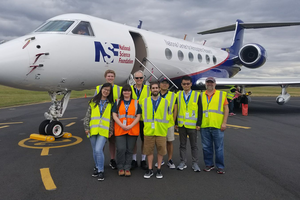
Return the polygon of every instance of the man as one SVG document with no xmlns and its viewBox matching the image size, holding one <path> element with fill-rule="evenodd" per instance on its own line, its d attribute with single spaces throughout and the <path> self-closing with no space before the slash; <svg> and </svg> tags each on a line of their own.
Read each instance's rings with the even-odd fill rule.
<svg viewBox="0 0 300 200">
<path fill-rule="evenodd" d="M 136 84 L 132 86 L 131 85 L 132 91 L 132 98 L 138 100 L 139 100 L 139 104 L 141 105 L 144 99 L 148 97 L 150 97 L 150 90 L 149 86 L 143 84 L 144 80 L 144 75 L 143 71 L 140 70 L 134 73 L 134 77 Z M 143 119 L 141 116 L 140 123 L 140 137 L 142 142 L 141 146 L 141 150 L 143 153 L 144 139 L 144 126 Z M 132 165 L 132 169 L 138 167 L 136 155 L 137 155 L 137 145 L 135 145 L 133 156 Z M 141 168 L 145 170 L 147 169 L 146 156 L 147 155 L 142 154 L 141 159 Z"/>
<path fill-rule="evenodd" d="M 203 114 L 201 128 L 201 137 L 203 150 L 204 160 L 206 167 L 204 171 L 208 172 L 214 169 L 216 164 L 218 174 L 224 174 L 224 158 L 223 143 L 224 133 L 226 126 L 228 115 L 229 110 L 228 106 L 228 102 L 226 98 L 226 92 L 220 91 L 215 89 L 216 84 L 216 80 L 212 77 L 208 77 L 205 83 L 206 91 L 201 93 L 201 96 L 203 108 Z M 213 160 L 214 154 L 215 150 L 215 166 Z"/>
<path fill-rule="evenodd" d="M 175 140 L 174 133 L 174 128 L 175 122 L 177 115 L 177 109 L 178 111 L 177 104 L 177 96 L 175 93 L 168 91 L 170 84 L 168 80 L 169 79 L 163 78 L 160 82 L 160 96 L 168 100 L 169 112 L 170 115 L 167 135 L 167 146 L 168 162 L 167 164 L 170 169 L 175 169 L 176 167 L 172 160 L 173 150 L 173 141 Z M 164 161 L 162 161 L 161 165 L 164 165 Z M 157 167 L 158 165 L 156 162 L 155 166 Z"/>
<path fill-rule="evenodd" d="M 234 108 L 234 103 L 235 95 L 239 95 L 238 96 L 242 94 L 238 92 L 237 87 L 238 86 L 234 86 L 230 88 L 228 93 L 227 94 L 227 100 L 229 104 L 228 103 L 229 107 L 229 116 L 232 116 L 237 115 L 233 112 Z"/>
<path fill-rule="evenodd" d="M 181 162 L 177 167 L 178 171 L 187 168 L 187 159 L 186 152 L 187 136 L 189 136 L 190 143 L 191 147 L 192 157 L 192 169 L 196 172 L 201 172 L 200 168 L 198 165 L 198 155 L 197 136 L 197 132 L 200 128 L 202 118 L 201 112 L 202 114 L 202 105 L 201 100 L 199 97 L 199 93 L 195 91 L 191 90 L 192 84 L 192 78 L 188 76 L 183 76 L 181 81 L 181 85 L 184 90 L 179 92 L 177 97 L 178 105 L 178 112 L 177 117 L 179 130 L 180 142 L 180 158 Z"/>
<path fill-rule="evenodd" d="M 116 75 L 114 71 L 112 70 L 106 70 L 105 74 L 104 75 L 105 78 L 107 83 L 111 83 L 111 84 L 113 88 L 113 100 L 115 103 L 116 99 L 119 99 L 122 87 L 119 86 L 114 84 L 114 82 Z M 115 159 L 116 151 L 115 138 L 114 134 L 108 139 L 109 141 L 109 146 L 110 156 L 111 158 L 109 166 L 113 169 L 117 169 L 117 165 Z M 102 86 L 103 85 L 98 85 L 96 88 L 96 90 L 94 96 L 98 94 Z M 110 133 L 114 131 L 112 126 L 112 128 L 110 131 Z"/>
<path fill-rule="evenodd" d="M 157 150 L 157 156 L 158 164 L 157 169 L 156 178 L 163 178 L 161 171 L 161 165 L 163 157 L 166 153 L 166 139 L 169 123 L 169 117 L 168 100 L 164 99 L 159 96 L 160 89 L 159 88 L 159 83 L 155 82 L 156 83 L 151 83 L 150 87 L 152 96 L 144 99 L 142 103 L 142 114 L 144 121 L 144 147 L 143 152 L 147 155 L 148 165 L 148 169 L 143 177 L 147 179 L 153 176 L 153 168 L 152 170 L 154 146 L 156 146 Z"/>
</svg>

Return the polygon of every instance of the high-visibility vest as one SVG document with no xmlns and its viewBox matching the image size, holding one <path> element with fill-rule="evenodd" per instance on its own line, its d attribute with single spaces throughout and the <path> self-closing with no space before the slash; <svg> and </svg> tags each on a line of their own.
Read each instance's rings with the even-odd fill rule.
<svg viewBox="0 0 300 200">
<path fill-rule="evenodd" d="M 166 137 L 167 135 L 169 119 L 168 106 L 168 100 L 161 98 L 158 106 L 156 110 L 156 112 L 154 112 L 154 117 L 153 114 L 153 106 L 151 97 L 150 97 L 143 99 L 142 106 L 142 115 L 144 119 L 144 135 L 147 136 L 161 136 Z M 153 126 L 154 123 L 154 128 Z"/>
<path fill-rule="evenodd" d="M 129 105 L 126 118 L 126 110 L 125 105 L 123 100 L 122 102 L 121 100 L 119 109 L 117 113 L 118 115 L 118 117 L 122 124 L 123 124 L 124 120 L 126 120 L 126 125 L 128 125 L 132 124 L 135 119 L 136 119 L 138 107 L 138 101 L 133 99 L 131 99 L 131 101 Z M 139 123 L 138 123 L 133 127 L 129 130 L 126 131 L 123 129 L 115 122 L 114 131 L 115 136 L 119 136 L 127 134 L 133 136 L 138 136 L 140 131 L 139 128 Z M 118 106 L 120 100 L 118 98 L 117 103 Z"/>
<path fill-rule="evenodd" d="M 175 122 L 173 116 L 174 109 L 177 96 L 175 93 L 168 91 L 165 97 L 164 98 L 168 100 L 169 112 L 169 127 L 171 127 L 175 125 Z"/>
<path fill-rule="evenodd" d="M 227 94 L 227 98 L 231 100 L 234 98 L 235 94 L 235 92 L 231 92 L 232 89 L 235 89 L 235 87 L 231 87 L 229 90 L 229 92 Z"/>
<path fill-rule="evenodd" d="M 120 98 L 122 87 L 114 84 L 113 87 L 113 100 L 115 103 L 115 100 Z M 102 85 L 98 85 L 96 88 L 97 92 L 97 94 L 99 93 L 102 87 Z"/>
<path fill-rule="evenodd" d="M 212 96 L 209 105 L 208 102 L 207 96 L 204 91 L 201 94 L 202 103 L 203 107 L 203 114 L 201 128 L 206 128 L 208 127 L 220 129 L 223 122 L 224 116 L 224 104 L 226 97 L 226 92 L 216 90 L 213 96 Z"/>
<path fill-rule="evenodd" d="M 132 93 L 132 98 L 138 100 L 141 107 L 142 107 L 142 103 L 144 99 L 151 96 L 150 87 L 146 85 L 143 85 L 143 88 L 139 97 L 139 99 L 137 96 L 135 90 L 137 89 L 135 88 L 132 86 L 131 85 Z M 141 116 L 140 121 L 143 121 L 143 116 Z"/>
<path fill-rule="evenodd" d="M 91 119 L 89 124 L 90 128 L 90 135 L 98 135 L 98 134 L 107 138 L 109 137 L 109 131 L 111 115 L 111 110 L 112 106 L 111 103 L 108 103 L 101 117 L 99 105 L 98 104 L 95 108 L 95 104 L 96 103 L 92 102 L 89 104 L 91 107 Z"/>
<path fill-rule="evenodd" d="M 198 107 L 199 93 L 195 91 L 191 91 L 191 93 L 189 97 L 188 104 L 186 104 L 184 96 L 184 91 L 180 91 L 178 94 L 177 98 L 178 102 L 178 115 L 177 113 L 178 125 L 179 127 L 183 127 L 183 126 L 190 129 L 196 129 L 196 125 L 198 117 Z"/>
</svg>

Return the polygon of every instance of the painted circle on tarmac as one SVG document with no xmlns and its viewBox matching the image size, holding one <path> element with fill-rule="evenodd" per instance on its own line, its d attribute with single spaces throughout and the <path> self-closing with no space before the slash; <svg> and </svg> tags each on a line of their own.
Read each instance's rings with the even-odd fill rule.
<svg viewBox="0 0 300 200">
<path fill-rule="evenodd" d="M 42 141 L 29 138 L 24 139 L 19 142 L 18 145 L 25 148 L 39 149 L 48 148 L 59 148 L 71 146 L 78 144 L 81 142 L 82 142 L 82 138 L 75 136 L 73 136 L 69 138 L 61 138 L 51 142 L 46 141 Z"/>
</svg>

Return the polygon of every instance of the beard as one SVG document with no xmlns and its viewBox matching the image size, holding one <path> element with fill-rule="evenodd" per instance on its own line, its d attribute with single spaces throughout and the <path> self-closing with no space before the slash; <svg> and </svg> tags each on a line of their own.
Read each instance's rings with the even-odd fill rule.
<svg viewBox="0 0 300 200">
<path fill-rule="evenodd" d="M 156 96 L 154 97 L 158 96 L 159 92 L 154 92 L 153 91 L 152 96 Z"/>
</svg>

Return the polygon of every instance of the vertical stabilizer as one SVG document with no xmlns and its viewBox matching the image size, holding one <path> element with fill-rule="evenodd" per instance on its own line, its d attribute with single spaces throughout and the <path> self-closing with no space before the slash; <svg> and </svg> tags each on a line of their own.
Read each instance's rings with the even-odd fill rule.
<svg viewBox="0 0 300 200">
<path fill-rule="evenodd" d="M 240 24 L 244 22 L 241 20 L 237 20 L 236 23 L 235 31 L 232 44 L 231 47 L 227 48 L 228 50 L 229 48 L 230 53 L 233 54 L 238 55 L 238 53 L 240 49 L 243 45 L 244 29 L 244 27 Z"/>
</svg>

